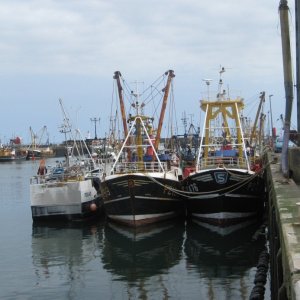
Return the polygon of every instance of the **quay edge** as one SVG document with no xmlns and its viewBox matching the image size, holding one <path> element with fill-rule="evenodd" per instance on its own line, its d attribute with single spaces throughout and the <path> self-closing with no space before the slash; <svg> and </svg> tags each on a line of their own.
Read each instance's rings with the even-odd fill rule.
<svg viewBox="0 0 300 300">
<path fill-rule="evenodd" d="M 300 204 L 300 186 L 295 183 L 300 183 L 300 148 L 294 148 L 289 150 L 289 169 L 294 178 L 286 178 L 281 171 L 280 166 L 280 154 L 267 153 L 265 157 L 266 166 L 266 184 L 268 195 L 268 221 L 269 225 L 268 230 L 270 251 L 271 295 L 271 299 L 300 299 Z"/>
</svg>

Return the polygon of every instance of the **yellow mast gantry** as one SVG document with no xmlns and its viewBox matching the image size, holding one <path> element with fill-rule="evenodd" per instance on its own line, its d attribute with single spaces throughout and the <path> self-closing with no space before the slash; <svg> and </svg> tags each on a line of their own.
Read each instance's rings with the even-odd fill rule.
<svg viewBox="0 0 300 300">
<path fill-rule="evenodd" d="M 239 113 L 244 107 L 244 101 L 240 98 L 235 99 L 221 100 L 212 101 L 206 100 L 202 100 L 200 106 L 203 111 L 206 112 L 205 133 L 205 145 L 209 145 L 211 140 L 210 123 L 211 121 L 216 119 L 220 115 L 222 115 L 222 119 L 227 136 L 230 136 L 230 132 L 228 124 L 228 119 L 232 119 L 236 125 L 237 135 L 237 142 L 239 157 L 242 157 L 243 155 L 242 131 L 239 117 Z M 207 158 L 208 156 L 208 147 L 204 147 L 204 157 Z"/>
</svg>

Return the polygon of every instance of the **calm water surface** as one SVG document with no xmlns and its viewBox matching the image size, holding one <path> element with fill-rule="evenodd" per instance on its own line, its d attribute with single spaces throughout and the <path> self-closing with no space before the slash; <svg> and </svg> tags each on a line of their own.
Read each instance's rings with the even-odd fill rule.
<svg viewBox="0 0 300 300">
<path fill-rule="evenodd" d="M 259 225 L 250 225 L 231 234 L 219 233 L 195 223 L 189 224 L 169 222 L 135 231 L 108 222 L 104 219 L 88 224 L 46 224 L 42 226 L 33 224 L 31 217 L 29 193 L 29 178 L 37 173 L 38 161 L 24 161 L 15 163 L 0 163 L 0 170 L 0 241 L 0 251 L 1 255 L 0 266 L 0 299 L 219 299 L 248 299 L 252 289 L 259 254 L 265 248 L 266 242 L 263 235 L 257 242 L 251 240 Z M 268 284 L 265 298 L 269 299 Z M 55 162 L 49 159 L 48 164 Z"/>
</svg>

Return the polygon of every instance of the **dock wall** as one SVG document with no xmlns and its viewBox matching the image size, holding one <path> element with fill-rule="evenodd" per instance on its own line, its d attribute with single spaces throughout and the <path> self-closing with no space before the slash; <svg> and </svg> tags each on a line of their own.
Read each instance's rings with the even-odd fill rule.
<svg viewBox="0 0 300 300">
<path fill-rule="evenodd" d="M 283 177 L 280 166 L 280 155 L 272 153 L 267 153 L 265 157 L 266 169 L 266 184 L 268 195 L 268 218 L 269 223 L 268 230 L 270 253 L 271 291 L 271 295 L 272 299 L 300 299 L 300 206 L 300 189 L 293 179 Z M 290 156 L 290 168 L 294 169 L 294 175 L 296 169 L 300 167 L 298 163 L 300 155 L 299 149 L 298 154 L 295 152 Z M 294 162 L 291 158 L 294 156 L 297 158 Z"/>
</svg>

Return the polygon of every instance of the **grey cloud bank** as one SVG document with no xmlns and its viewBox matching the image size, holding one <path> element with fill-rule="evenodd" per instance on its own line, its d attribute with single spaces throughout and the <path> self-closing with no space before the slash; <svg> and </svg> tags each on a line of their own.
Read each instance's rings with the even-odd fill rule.
<svg viewBox="0 0 300 300">
<path fill-rule="evenodd" d="M 195 114 L 194 120 L 198 118 L 200 95 L 207 90 L 201 79 L 209 77 L 215 80 L 212 84 L 217 84 L 219 65 L 229 68 L 224 80 L 233 90 L 237 88 L 246 101 L 258 101 L 259 93 L 264 90 L 267 94 L 272 94 L 274 119 L 284 112 L 284 91 L 282 67 L 280 28 L 278 12 L 279 1 L 209 1 L 136 1 L 76 1 L 55 0 L 32 1 L 13 1 L 0 1 L 0 83 L 2 108 L 0 114 L 0 139 L 7 139 L 14 135 L 22 135 L 25 140 L 29 138 L 29 125 L 37 130 L 46 124 L 53 139 L 62 140 L 57 128 L 62 120 L 57 98 L 63 98 L 65 105 L 83 132 L 92 130 L 91 117 L 101 117 L 100 135 L 105 133 L 108 129 L 113 72 L 119 69 L 128 81 L 141 80 L 147 85 L 168 69 L 174 69 L 176 76 L 174 83 L 175 100 L 179 117 L 183 111 Z M 294 3 L 290 2 L 291 20 L 293 22 Z M 291 31 L 292 37 L 295 31 L 292 22 Z"/>
</svg>

